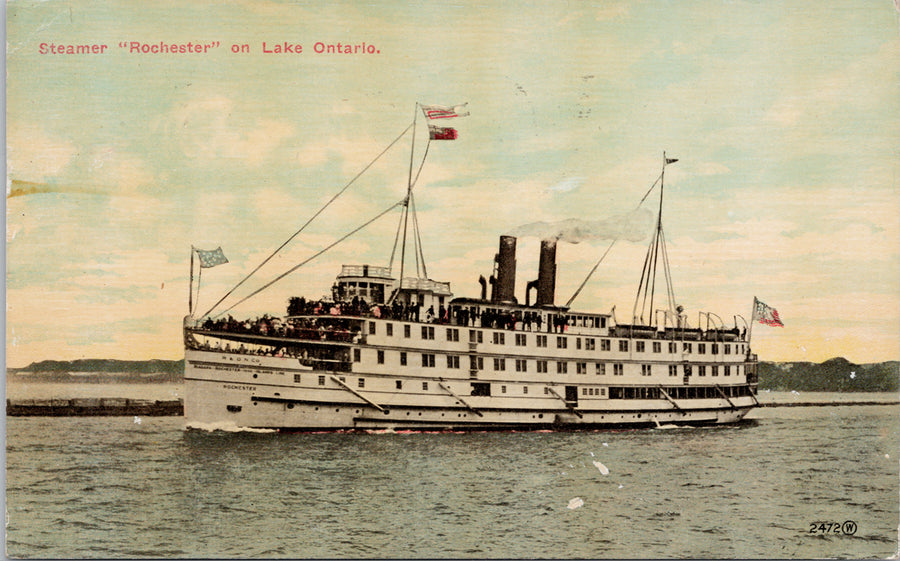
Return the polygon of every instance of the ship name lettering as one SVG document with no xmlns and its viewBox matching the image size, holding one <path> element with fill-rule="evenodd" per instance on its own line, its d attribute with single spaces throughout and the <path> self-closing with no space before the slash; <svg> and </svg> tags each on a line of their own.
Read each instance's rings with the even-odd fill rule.
<svg viewBox="0 0 900 561">
<path fill-rule="evenodd" d="M 253 391 L 257 390 L 255 386 L 242 385 L 228 384 L 223 384 L 223 389 L 242 390 Z"/>
</svg>

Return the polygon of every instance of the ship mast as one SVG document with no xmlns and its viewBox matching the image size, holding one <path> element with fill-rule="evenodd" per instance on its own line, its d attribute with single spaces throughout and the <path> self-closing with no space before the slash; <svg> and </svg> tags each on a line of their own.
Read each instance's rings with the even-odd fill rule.
<svg viewBox="0 0 900 561">
<path fill-rule="evenodd" d="M 656 288 L 657 272 L 661 261 L 665 280 L 668 308 L 666 315 L 672 314 L 677 319 L 679 312 L 676 307 L 673 286 L 667 253 L 662 220 L 664 193 L 664 175 L 666 166 L 679 161 L 674 158 L 667 158 L 663 151 L 663 163 L 660 177 L 659 202 L 656 224 L 645 258 L 640 281 L 633 309 L 633 324 L 655 326 L 654 302 L 656 295 Z"/>
</svg>

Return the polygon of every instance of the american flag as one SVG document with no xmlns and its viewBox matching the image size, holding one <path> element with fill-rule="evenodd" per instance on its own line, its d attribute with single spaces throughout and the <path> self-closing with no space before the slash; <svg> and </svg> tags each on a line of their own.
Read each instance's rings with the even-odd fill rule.
<svg viewBox="0 0 900 561">
<path fill-rule="evenodd" d="M 755 304 L 754 315 L 760 323 L 771 326 L 784 327 L 784 326 L 780 319 L 778 312 L 775 308 L 769 306 L 759 300 L 755 300 Z"/>
</svg>

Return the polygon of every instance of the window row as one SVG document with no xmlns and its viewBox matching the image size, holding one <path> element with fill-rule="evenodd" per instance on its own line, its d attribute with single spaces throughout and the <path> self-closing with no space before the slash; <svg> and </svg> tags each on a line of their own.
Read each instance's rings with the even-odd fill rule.
<svg viewBox="0 0 900 561">
<path fill-rule="evenodd" d="M 742 354 L 745 350 L 744 344 L 692 342 L 681 342 L 681 353 L 693 354 L 696 344 L 696 354 L 710 354 L 715 355 L 721 352 L 726 355 L 735 354 Z M 678 342 L 672 341 L 650 341 L 650 350 L 655 354 L 663 353 L 663 343 L 669 354 L 679 353 Z M 597 338 L 589 337 L 574 337 L 576 350 L 597 350 Z M 421 325 L 420 334 L 422 340 L 436 340 L 435 326 Z M 460 342 L 460 328 L 444 328 L 445 341 Z M 483 330 L 469 329 L 469 342 L 484 343 Z M 505 345 L 507 333 L 494 331 L 490 342 L 495 345 Z M 528 346 L 527 333 L 513 333 L 514 346 Z M 554 336 L 556 348 L 567 349 L 572 336 Z M 548 335 L 534 334 L 536 347 L 548 348 Z M 634 344 L 634 350 L 638 353 L 647 352 L 647 341 L 637 340 Z M 617 346 L 619 352 L 629 352 L 629 339 L 618 339 Z M 599 347 L 601 351 L 611 351 L 611 339 L 601 338 Z M 403 325 L 404 338 L 412 338 L 412 325 Z M 393 323 L 385 323 L 386 336 L 393 337 Z M 375 335 L 377 331 L 377 322 L 369 322 L 369 334 Z"/>
<path fill-rule="evenodd" d="M 567 374 L 569 370 L 569 361 L 559 361 L 492 358 L 493 371 L 502 372 L 507 370 L 507 360 L 513 363 L 516 372 L 529 372 L 529 363 L 534 363 L 535 373 L 549 373 L 549 362 L 555 362 L 555 373 L 560 374 Z M 740 375 L 740 365 L 700 365 L 682 364 L 682 371 L 685 376 L 690 376 L 694 374 L 696 366 L 696 375 L 718 377 L 720 373 L 724 376 Z M 411 353 L 421 355 L 420 366 L 430 368 L 436 367 L 437 362 L 435 353 Z M 469 356 L 469 366 L 470 370 L 484 370 L 484 357 L 476 356 Z M 446 367 L 452 369 L 460 369 L 461 355 L 446 355 Z M 651 376 L 664 365 L 641 364 L 641 376 Z M 575 374 L 588 374 L 589 368 L 589 362 L 575 361 Z M 596 375 L 606 375 L 606 363 L 596 362 L 593 369 Z M 620 363 L 613 363 L 613 376 L 624 376 L 624 365 Z M 673 377 L 678 376 L 679 367 L 675 364 L 666 365 L 668 376 Z M 401 351 L 399 355 L 399 365 L 404 366 L 409 366 L 408 353 Z M 378 364 L 385 364 L 385 350 L 376 350 L 376 359 Z M 361 362 L 361 349 L 355 348 L 353 352 L 355 362 Z"/>
<path fill-rule="evenodd" d="M 704 399 L 726 397 L 726 398 L 739 397 L 751 395 L 751 389 L 747 386 L 682 386 L 662 387 L 608 387 L 609 399 Z M 471 382 L 471 396 L 491 396 L 492 384 L 487 382 Z M 607 397 L 607 387 L 581 387 L 581 396 L 594 396 Z M 395 380 L 395 390 L 404 390 L 404 380 Z M 326 376 L 320 374 L 317 385 L 326 386 Z M 357 388 L 365 388 L 365 378 L 357 378 Z M 501 394 L 508 394 L 508 385 L 498 384 Z M 429 391 L 429 381 L 420 382 L 423 391 Z M 525 395 L 529 393 L 529 386 L 523 385 L 521 389 L 521 394 Z M 544 394 L 549 395 L 553 393 L 550 387 L 544 386 Z M 300 383 L 301 374 L 295 374 L 294 379 L 295 383 Z M 340 376 L 339 381 L 346 383 L 346 377 Z"/>
</svg>

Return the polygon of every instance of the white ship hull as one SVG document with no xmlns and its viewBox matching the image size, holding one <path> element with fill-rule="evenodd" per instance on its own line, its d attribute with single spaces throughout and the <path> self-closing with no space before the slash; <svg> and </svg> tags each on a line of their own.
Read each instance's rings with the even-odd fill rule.
<svg viewBox="0 0 900 561">
<path fill-rule="evenodd" d="M 239 427 L 290 430 L 517 430 L 735 423 L 757 404 L 754 385 L 746 381 L 755 364 L 742 354 L 743 343 L 723 343 L 715 345 L 719 354 L 692 357 L 694 362 L 684 360 L 683 343 L 672 341 L 675 354 L 654 353 L 652 341 L 645 341 L 644 353 L 613 350 L 621 339 L 634 349 L 638 340 L 602 337 L 600 333 L 542 333 L 436 325 L 365 318 L 349 318 L 369 335 L 331 346 L 333 352 L 351 359 L 330 369 L 315 369 L 301 358 L 252 353 L 247 349 L 280 348 L 282 343 L 295 343 L 297 348 L 327 345 L 329 341 L 280 340 L 276 337 L 215 333 L 201 330 L 191 331 L 200 348 L 186 348 L 185 379 L 185 416 L 189 428 Z M 220 336 L 247 346 L 241 353 L 203 349 Z M 550 348 L 533 346 L 540 336 L 555 342 Z M 690 376 L 684 377 L 684 364 L 692 364 Z M 482 343 L 468 343 L 468 335 L 478 340 L 479 332 Z M 704 365 L 704 377 L 697 376 L 699 365 Z M 394 335 L 385 335 L 389 324 Z"/>
</svg>

